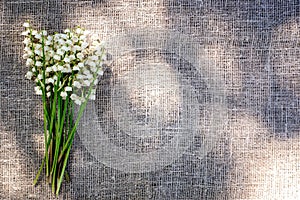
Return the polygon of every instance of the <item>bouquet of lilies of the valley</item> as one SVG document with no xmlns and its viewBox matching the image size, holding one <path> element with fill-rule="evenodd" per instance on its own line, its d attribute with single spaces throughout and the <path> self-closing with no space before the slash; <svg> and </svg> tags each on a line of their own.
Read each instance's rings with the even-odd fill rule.
<svg viewBox="0 0 300 200">
<path fill-rule="evenodd" d="M 95 100 L 96 87 L 99 76 L 103 75 L 103 63 L 106 57 L 103 45 L 98 39 L 96 35 L 91 35 L 89 31 L 84 30 L 78 27 L 73 29 L 67 29 L 62 33 L 49 34 L 44 30 L 38 31 L 33 29 L 29 22 L 25 22 L 23 26 L 27 29 L 21 34 L 25 37 L 24 41 L 25 47 L 23 56 L 29 69 L 26 75 L 27 78 L 34 81 L 36 85 L 34 89 L 37 95 L 41 95 L 43 104 L 44 134 L 45 151 L 44 158 L 34 181 L 35 186 L 44 167 L 45 167 L 46 180 L 51 184 L 53 193 L 58 194 L 63 180 L 69 178 L 66 168 L 75 133 L 79 122 L 85 108 L 88 100 Z M 79 106 L 78 112 L 75 115 L 74 108 L 75 104 Z"/>
</svg>

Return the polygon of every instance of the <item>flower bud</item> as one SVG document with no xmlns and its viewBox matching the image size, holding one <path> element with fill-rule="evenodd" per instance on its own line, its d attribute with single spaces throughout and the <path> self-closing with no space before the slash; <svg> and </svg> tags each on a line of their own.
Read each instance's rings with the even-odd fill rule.
<svg viewBox="0 0 300 200">
<path fill-rule="evenodd" d="M 30 24 L 27 22 L 26 21 L 23 25 L 23 27 L 28 28 L 30 27 Z"/>
</svg>

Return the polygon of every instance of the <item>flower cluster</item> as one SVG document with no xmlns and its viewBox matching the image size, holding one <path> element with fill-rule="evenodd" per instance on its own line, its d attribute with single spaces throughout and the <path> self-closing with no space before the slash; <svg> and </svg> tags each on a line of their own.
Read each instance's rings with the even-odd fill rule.
<svg viewBox="0 0 300 200">
<path fill-rule="evenodd" d="M 33 30 L 28 22 L 25 22 L 23 26 L 27 29 L 22 34 L 25 38 L 23 43 L 25 44 L 24 54 L 23 58 L 26 59 L 26 65 L 30 68 L 26 75 L 27 78 L 33 80 L 37 83 L 35 90 L 36 94 L 41 95 L 45 94 L 48 99 L 53 95 L 55 90 L 63 99 L 70 97 L 76 104 L 81 105 L 87 98 L 91 99 L 95 99 L 95 87 L 97 84 L 97 78 L 103 74 L 103 70 L 102 66 L 105 59 L 105 53 L 103 43 L 99 42 L 96 35 L 91 35 L 90 32 L 78 27 L 73 30 L 67 29 L 62 33 L 57 33 L 50 35 L 44 30 L 41 31 Z"/>
<path fill-rule="evenodd" d="M 26 64 L 29 69 L 25 76 L 29 79 L 36 82 L 35 93 L 42 96 L 44 119 L 44 134 L 45 152 L 44 159 L 41 165 L 34 181 L 34 186 L 39 178 L 41 172 L 45 165 L 47 181 L 51 184 L 53 193 L 58 195 L 63 179 L 69 177 L 66 171 L 66 167 L 75 133 L 77 129 L 78 124 L 89 99 L 95 100 L 95 93 L 98 77 L 103 75 L 103 63 L 105 60 L 105 52 L 103 44 L 98 40 L 96 35 L 91 35 L 89 31 L 84 30 L 79 27 L 71 30 L 67 29 L 62 33 L 49 34 L 44 30 L 38 31 L 33 29 L 28 22 L 24 22 L 25 31 L 21 34 L 25 37 L 24 42 L 25 46 L 23 59 L 26 59 Z M 74 103 L 80 106 L 77 116 L 74 113 Z"/>
</svg>

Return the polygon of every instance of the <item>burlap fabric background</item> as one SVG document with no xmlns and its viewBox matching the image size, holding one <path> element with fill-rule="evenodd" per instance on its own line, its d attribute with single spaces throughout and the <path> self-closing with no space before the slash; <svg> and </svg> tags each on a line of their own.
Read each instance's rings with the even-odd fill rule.
<svg viewBox="0 0 300 200">
<path fill-rule="evenodd" d="M 23 49 L 21 33 L 23 22 L 29 18 L 37 28 L 45 28 L 51 32 L 79 25 L 99 34 L 107 42 L 108 56 L 107 68 L 98 88 L 96 101 L 89 104 L 75 139 L 68 169 L 71 175 L 71 183 L 64 185 L 58 199 L 260 199 L 300 199 L 300 154 L 299 150 L 300 112 L 300 49 L 299 0 L 218 0 L 168 0 L 73 0 L 44 0 L 2 0 L 0 4 L 0 96 L 0 199 L 56 199 L 42 179 L 36 188 L 31 185 L 43 155 L 43 137 L 41 100 L 33 92 L 33 83 L 25 79 L 26 68 L 21 58 Z"/>
</svg>

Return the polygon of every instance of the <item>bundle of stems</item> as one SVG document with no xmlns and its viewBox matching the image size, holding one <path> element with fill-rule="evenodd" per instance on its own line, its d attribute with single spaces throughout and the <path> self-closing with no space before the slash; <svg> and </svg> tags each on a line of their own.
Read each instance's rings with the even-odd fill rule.
<svg viewBox="0 0 300 200">
<path fill-rule="evenodd" d="M 49 100 L 44 98 L 45 95 L 43 95 L 44 128 L 44 141 L 45 149 L 44 158 L 40 166 L 37 174 L 33 184 L 36 185 L 40 176 L 41 172 L 45 166 L 46 175 L 46 179 L 49 184 L 51 184 L 53 193 L 58 194 L 64 177 L 69 182 L 69 176 L 66 170 L 66 168 L 73 141 L 79 122 L 87 103 L 88 98 L 85 101 L 80 107 L 78 114 L 74 123 L 74 102 L 68 97 L 64 100 L 59 94 L 58 86 L 56 86 L 53 97 Z"/>
</svg>

